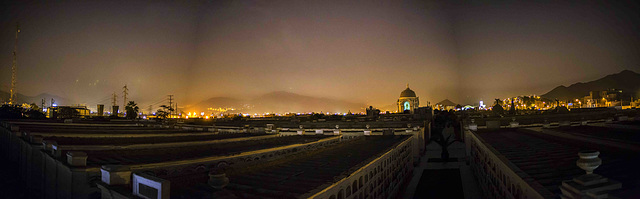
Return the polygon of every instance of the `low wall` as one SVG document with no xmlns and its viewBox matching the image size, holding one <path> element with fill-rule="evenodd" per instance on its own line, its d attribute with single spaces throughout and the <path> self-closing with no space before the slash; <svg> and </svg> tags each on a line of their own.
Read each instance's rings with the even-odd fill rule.
<svg viewBox="0 0 640 199">
<path fill-rule="evenodd" d="M 472 171 L 478 180 L 478 183 L 483 191 L 484 198 L 503 198 L 507 199 L 518 198 L 558 198 L 550 192 L 528 175 L 521 170 L 480 137 L 474 132 L 466 130 L 465 141 L 470 161 L 470 166 Z"/>
<path fill-rule="evenodd" d="M 306 194 L 301 196 L 301 198 L 333 199 L 370 198 L 395 198 L 404 183 L 409 179 L 413 169 L 413 152 L 412 148 L 413 142 L 413 136 L 408 138 L 388 151 L 364 166 L 349 174 L 337 182 L 323 185 L 316 189 Z"/>
</svg>

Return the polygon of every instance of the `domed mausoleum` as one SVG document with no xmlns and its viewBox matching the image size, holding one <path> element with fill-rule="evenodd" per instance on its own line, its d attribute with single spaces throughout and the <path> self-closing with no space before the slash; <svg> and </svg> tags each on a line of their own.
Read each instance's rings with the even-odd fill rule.
<svg viewBox="0 0 640 199">
<path fill-rule="evenodd" d="M 408 112 L 406 113 L 411 113 L 413 114 L 415 109 L 418 108 L 419 104 L 419 99 L 416 95 L 414 91 L 410 89 L 408 84 L 407 83 L 407 88 L 403 91 L 401 93 L 399 98 L 397 102 L 398 108 L 398 112 L 401 113 Z"/>
</svg>

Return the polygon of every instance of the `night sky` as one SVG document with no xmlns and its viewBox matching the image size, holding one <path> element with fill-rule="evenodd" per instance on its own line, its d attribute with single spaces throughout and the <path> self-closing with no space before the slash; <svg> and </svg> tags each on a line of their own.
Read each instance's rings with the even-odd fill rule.
<svg viewBox="0 0 640 199">
<path fill-rule="evenodd" d="M 480 100 L 490 101 L 494 98 L 533 94 L 543 94 L 557 86 L 592 80 L 627 69 L 640 72 L 640 4 L 630 1 L 618 1 L 558 3 L 554 1 L 521 3 L 498 1 L 487 3 L 414 1 L 401 3 L 361 1 L 194 1 L 190 3 L 129 1 L 66 1 L 62 3 L 3 3 L 0 13 L 0 83 L 2 91 L 9 91 L 12 56 L 16 21 L 20 21 L 21 30 L 18 48 L 18 92 L 33 96 L 43 93 L 51 93 L 93 106 L 97 103 L 110 104 L 109 97 L 115 91 L 120 97 L 124 83 L 128 85 L 131 99 L 136 100 L 143 108 L 173 93 L 180 104 L 193 104 L 210 97 L 228 97 L 249 98 L 275 91 L 286 91 L 304 95 L 333 98 L 379 106 L 393 104 L 408 82 L 421 100 L 421 104 L 432 103 L 448 98 L 457 103 L 476 103 Z"/>
</svg>

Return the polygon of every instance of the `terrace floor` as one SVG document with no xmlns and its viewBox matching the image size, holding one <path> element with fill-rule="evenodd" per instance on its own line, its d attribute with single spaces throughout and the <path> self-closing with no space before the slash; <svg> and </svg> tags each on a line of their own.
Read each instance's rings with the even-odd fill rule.
<svg viewBox="0 0 640 199">
<path fill-rule="evenodd" d="M 419 165 L 414 170 L 413 176 L 410 182 L 402 196 L 403 199 L 420 198 L 463 198 L 468 199 L 481 198 L 481 191 L 474 176 L 469 166 L 465 161 L 465 155 L 466 151 L 464 143 L 456 142 L 449 147 L 450 159 L 446 162 L 441 159 L 441 147 L 437 144 L 433 142 L 426 146 L 426 152 L 421 158 Z M 452 131 L 452 129 L 445 129 L 445 131 Z"/>
</svg>

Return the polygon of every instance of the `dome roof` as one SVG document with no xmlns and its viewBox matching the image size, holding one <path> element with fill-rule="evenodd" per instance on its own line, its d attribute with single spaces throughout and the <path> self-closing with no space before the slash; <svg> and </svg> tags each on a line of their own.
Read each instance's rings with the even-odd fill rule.
<svg viewBox="0 0 640 199">
<path fill-rule="evenodd" d="M 408 84 L 407 87 L 403 92 L 402 90 L 400 97 L 416 97 L 416 96 L 415 92 L 408 87 Z"/>
</svg>

